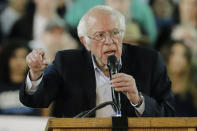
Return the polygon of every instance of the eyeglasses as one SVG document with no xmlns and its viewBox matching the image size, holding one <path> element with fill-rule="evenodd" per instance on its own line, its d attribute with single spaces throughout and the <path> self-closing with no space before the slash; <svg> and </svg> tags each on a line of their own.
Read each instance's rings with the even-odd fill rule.
<svg viewBox="0 0 197 131">
<path fill-rule="evenodd" d="M 108 34 L 111 39 L 116 39 L 123 35 L 124 30 L 121 30 L 116 29 L 112 30 L 108 32 L 100 31 L 102 32 L 97 32 L 92 36 L 86 36 L 90 39 L 92 39 L 97 41 L 104 42 L 106 40 L 107 34 Z"/>
</svg>

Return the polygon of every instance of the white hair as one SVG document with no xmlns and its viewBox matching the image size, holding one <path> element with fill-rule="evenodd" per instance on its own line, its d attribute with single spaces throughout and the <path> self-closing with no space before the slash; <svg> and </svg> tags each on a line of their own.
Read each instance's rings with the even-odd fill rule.
<svg viewBox="0 0 197 131">
<path fill-rule="evenodd" d="M 78 35 L 80 37 L 86 36 L 87 34 L 87 30 L 86 23 L 87 25 L 86 21 L 90 13 L 95 10 L 99 10 L 107 12 L 116 17 L 119 23 L 121 30 L 124 30 L 125 32 L 125 19 L 124 15 L 123 15 L 118 11 L 108 6 L 104 5 L 99 5 L 97 6 L 96 6 L 92 8 L 83 16 L 79 22 L 77 29 Z M 86 38 L 85 40 L 87 40 Z"/>
</svg>

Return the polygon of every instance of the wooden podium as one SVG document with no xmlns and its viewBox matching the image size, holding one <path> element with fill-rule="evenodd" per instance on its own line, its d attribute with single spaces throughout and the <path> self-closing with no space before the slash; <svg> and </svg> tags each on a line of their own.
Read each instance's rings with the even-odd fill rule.
<svg viewBox="0 0 197 131">
<path fill-rule="evenodd" d="M 197 117 L 186 118 L 186 117 L 165 117 L 160 118 L 128 118 L 128 131 L 196 131 L 197 125 Z M 112 130 L 112 119 L 110 118 L 50 118 L 48 121 L 45 131 L 108 131 Z"/>
</svg>

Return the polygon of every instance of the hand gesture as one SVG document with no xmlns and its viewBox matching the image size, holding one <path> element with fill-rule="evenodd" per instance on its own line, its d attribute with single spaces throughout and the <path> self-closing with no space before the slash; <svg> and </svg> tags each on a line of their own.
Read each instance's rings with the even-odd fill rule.
<svg viewBox="0 0 197 131">
<path fill-rule="evenodd" d="M 34 50 L 30 53 L 27 55 L 26 60 L 27 63 L 30 69 L 30 79 L 33 81 L 38 80 L 42 74 L 44 70 L 47 66 L 48 64 L 46 60 L 44 51 L 41 49 L 36 49 Z"/>
</svg>

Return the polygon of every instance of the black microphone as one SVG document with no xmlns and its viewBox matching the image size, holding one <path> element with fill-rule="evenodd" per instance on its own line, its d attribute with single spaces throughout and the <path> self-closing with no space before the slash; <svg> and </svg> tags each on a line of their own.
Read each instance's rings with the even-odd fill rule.
<svg viewBox="0 0 197 131">
<path fill-rule="evenodd" d="M 112 75 L 113 75 L 118 73 L 119 71 L 119 66 L 120 66 L 116 56 L 114 55 L 112 55 L 108 57 L 107 64 L 109 70 L 110 76 L 110 80 L 114 79 L 112 77 Z M 121 103 L 120 94 L 119 92 L 115 92 L 114 88 L 111 88 L 112 92 L 112 99 L 114 103 L 118 106 L 118 110 L 116 111 L 116 115 L 119 116 L 121 116 Z"/>
</svg>

